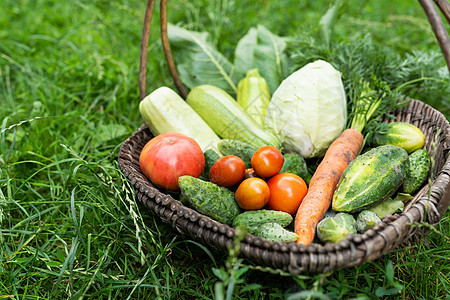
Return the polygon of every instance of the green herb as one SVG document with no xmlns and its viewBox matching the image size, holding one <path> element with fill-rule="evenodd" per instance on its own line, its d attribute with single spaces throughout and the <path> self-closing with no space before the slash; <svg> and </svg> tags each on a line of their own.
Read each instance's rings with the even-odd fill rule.
<svg viewBox="0 0 450 300">
<path fill-rule="evenodd" d="M 347 127 L 358 129 L 369 137 L 383 117 L 389 117 L 388 112 L 404 107 L 408 101 L 406 95 L 420 99 L 429 97 L 439 103 L 447 103 L 447 110 L 450 109 L 450 104 L 446 98 L 450 92 L 450 82 L 442 55 L 418 52 L 413 52 L 402 57 L 385 47 L 374 45 L 370 35 L 353 37 L 338 41 L 330 40 L 330 35 L 334 22 L 322 22 L 328 13 L 321 19 L 320 30 L 315 36 L 300 34 L 289 44 L 288 51 L 295 70 L 317 59 L 326 60 L 342 73 L 342 77 L 347 97 L 349 114 Z M 335 16 L 339 0 L 329 9 Z"/>
</svg>

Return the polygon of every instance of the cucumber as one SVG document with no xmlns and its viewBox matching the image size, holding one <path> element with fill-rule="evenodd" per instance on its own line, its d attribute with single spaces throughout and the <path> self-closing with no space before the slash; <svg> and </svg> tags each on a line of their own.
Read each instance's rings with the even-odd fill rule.
<svg viewBox="0 0 450 300">
<path fill-rule="evenodd" d="M 394 193 L 400 186 L 403 182 L 408 172 L 409 166 L 408 153 L 402 148 L 391 145 L 385 145 L 373 149 L 359 156 L 349 164 L 343 173 L 333 196 L 332 203 L 333 210 L 341 212 L 354 212 L 362 210 L 386 199 Z"/>
<path fill-rule="evenodd" d="M 369 210 L 362 210 L 358 215 L 356 221 L 355 227 L 357 231 L 358 232 L 363 233 L 367 230 L 373 227 L 379 222 L 381 222 L 381 220 L 378 215 L 374 212 Z"/>
<path fill-rule="evenodd" d="M 154 136 L 167 132 L 175 132 L 182 133 L 196 140 L 204 152 L 207 148 L 217 149 L 217 143 L 221 140 L 216 134 L 202 118 L 174 91 L 167 87 L 160 87 L 147 96 L 140 102 L 139 109 L 141 116 Z"/>
<path fill-rule="evenodd" d="M 419 149 L 410 154 L 409 159 L 410 164 L 409 171 L 406 177 L 401 190 L 405 193 L 411 194 L 417 191 L 427 179 L 430 168 L 431 162 L 430 156 L 427 151 L 423 149 Z"/>
<path fill-rule="evenodd" d="M 257 148 L 268 145 L 274 146 L 280 149 L 281 143 L 278 137 L 268 132 L 265 132 L 263 128 L 252 119 L 244 110 L 230 95 L 220 88 L 210 85 L 200 85 L 191 90 L 187 97 L 186 101 L 197 113 L 212 129 L 218 136 L 224 139 L 233 139 L 248 143 Z"/>
<path fill-rule="evenodd" d="M 206 149 L 208 150 L 204 151 L 205 163 L 205 167 L 204 174 L 206 174 L 206 177 L 209 178 L 209 172 L 214 163 L 221 157 L 221 155 L 217 153 L 218 152 L 212 149 Z"/>
<path fill-rule="evenodd" d="M 409 123 L 403 122 L 392 122 L 394 123 L 381 124 L 381 128 L 373 134 L 371 143 L 375 146 L 388 145 L 394 145 L 402 148 L 406 150 L 408 154 L 414 152 L 414 151 L 423 147 L 425 140 L 425 138 L 421 130 L 417 127 Z"/>
<path fill-rule="evenodd" d="M 232 155 L 236 156 L 240 158 L 244 161 L 246 168 L 251 168 L 251 159 L 253 155 L 257 149 L 247 143 L 236 140 L 226 139 L 222 139 L 217 145 L 220 152 L 224 155 Z"/>
<path fill-rule="evenodd" d="M 201 180 L 191 176 L 186 175 L 179 177 L 178 181 L 182 195 L 185 197 L 187 202 L 195 209 L 199 212 L 208 216 L 220 222 L 231 225 L 234 218 L 240 213 L 240 209 L 234 198 L 234 193 L 227 189 L 228 188 L 221 187 L 213 183 Z"/>
<path fill-rule="evenodd" d="M 304 158 L 299 154 L 290 153 L 286 153 L 285 155 L 284 153 L 284 163 L 282 168 L 279 173 L 291 173 L 297 175 L 303 179 L 304 179 L 308 185 L 311 178 L 311 175 L 308 170 L 307 164 Z"/>
<path fill-rule="evenodd" d="M 283 227 L 285 227 L 293 221 L 293 217 L 288 213 L 280 211 L 261 209 L 260 210 L 246 211 L 238 215 L 233 221 L 233 227 L 237 227 L 240 226 L 245 228 L 250 233 L 254 234 L 260 225 L 267 223 L 276 223 Z"/>
<path fill-rule="evenodd" d="M 325 243 L 329 242 L 334 243 L 340 242 L 342 240 L 346 239 L 347 235 L 356 233 L 355 223 L 356 223 L 355 219 L 349 214 L 344 213 L 340 213 L 335 216 L 323 219 L 318 223 L 317 228 L 317 236 L 319 240 Z"/>
<path fill-rule="evenodd" d="M 297 234 L 291 231 L 287 230 L 277 223 L 266 223 L 259 226 L 255 233 L 255 235 L 271 241 L 278 242 L 293 242 L 297 240 L 298 236 Z"/>
</svg>

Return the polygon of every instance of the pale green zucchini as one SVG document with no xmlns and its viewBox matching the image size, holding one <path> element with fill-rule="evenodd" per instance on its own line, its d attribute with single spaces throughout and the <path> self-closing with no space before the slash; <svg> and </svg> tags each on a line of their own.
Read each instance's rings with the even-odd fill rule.
<svg viewBox="0 0 450 300">
<path fill-rule="evenodd" d="M 257 148 L 267 145 L 275 146 L 280 149 L 281 143 L 279 138 L 269 132 L 265 132 L 263 128 L 252 119 L 244 110 L 230 95 L 220 88 L 210 85 L 201 85 L 191 90 L 187 97 L 187 102 L 206 122 L 218 136 L 224 139 L 233 139 L 245 142 Z"/>
<path fill-rule="evenodd" d="M 154 136 L 167 132 L 176 132 L 184 134 L 194 139 L 199 144 L 203 151 L 207 149 L 217 149 L 217 143 L 221 140 L 202 118 L 175 92 L 167 87 L 160 87 L 154 91 L 142 100 L 139 107 L 140 114 Z"/>
<path fill-rule="evenodd" d="M 249 70 L 246 74 L 246 77 L 241 80 L 238 85 L 237 94 L 237 102 L 259 125 L 264 126 L 264 121 L 267 110 L 270 100 L 270 93 L 268 85 L 265 79 L 259 74 L 258 68 Z"/>
</svg>

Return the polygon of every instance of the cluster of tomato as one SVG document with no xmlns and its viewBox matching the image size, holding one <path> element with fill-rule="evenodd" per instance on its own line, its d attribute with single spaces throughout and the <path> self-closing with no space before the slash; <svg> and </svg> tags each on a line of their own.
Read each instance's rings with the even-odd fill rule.
<svg viewBox="0 0 450 300">
<path fill-rule="evenodd" d="M 235 194 L 235 198 L 238 204 L 242 209 L 249 210 L 253 210 L 260 209 L 266 206 L 270 209 L 287 212 L 294 215 L 307 192 L 307 186 L 304 180 L 300 177 L 291 173 L 280 173 L 284 163 L 284 158 L 282 154 L 276 147 L 270 146 L 265 146 L 258 149 L 253 155 L 251 159 L 251 164 L 252 168 L 246 169 L 245 164 L 241 158 L 231 155 L 224 156 L 218 159 L 211 168 L 209 174 L 210 181 L 220 186 L 229 188 L 238 185 Z"/>
<path fill-rule="evenodd" d="M 235 194 L 235 199 L 241 208 L 247 210 L 256 210 L 266 206 L 271 209 L 295 214 L 300 204 L 307 192 L 307 185 L 301 177 L 290 173 L 279 173 L 284 163 L 284 158 L 282 154 L 276 147 L 264 146 L 257 150 L 253 155 L 251 159 L 252 168 L 246 169 L 245 164 L 241 158 L 231 155 L 221 157 L 214 163 L 209 172 L 210 181 L 218 185 L 229 188 L 237 187 Z M 159 135 L 148 142 L 142 150 L 139 161 L 141 170 L 156 186 L 170 190 L 179 190 L 178 178 L 183 175 L 198 177 L 202 174 L 205 166 L 205 161 L 202 150 L 195 140 L 180 133 L 167 132 Z"/>
</svg>

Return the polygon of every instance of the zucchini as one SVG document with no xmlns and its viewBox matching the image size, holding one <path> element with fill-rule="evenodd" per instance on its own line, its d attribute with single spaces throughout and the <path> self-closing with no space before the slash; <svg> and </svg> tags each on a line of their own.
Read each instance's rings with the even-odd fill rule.
<svg viewBox="0 0 450 300">
<path fill-rule="evenodd" d="M 250 70 L 246 72 L 246 77 L 241 80 L 238 85 L 237 90 L 237 102 L 259 125 L 264 126 L 264 121 L 267 110 L 270 100 L 270 93 L 268 85 L 265 79 L 259 74 L 259 70 L 256 68 Z"/>
<path fill-rule="evenodd" d="M 285 227 L 293 221 L 293 217 L 288 213 L 280 211 L 261 209 L 259 210 L 245 211 L 237 216 L 233 221 L 233 227 L 244 227 L 250 233 L 254 234 L 260 225 L 267 223 L 277 223 L 283 227 Z"/>
<path fill-rule="evenodd" d="M 240 213 L 240 209 L 234 198 L 234 193 L 226 188 L 217 185 L 191 176 L 186 175 L 179 177 L 178 181 L 181 192 L 191 206 L 199 212 L 208 216 L 222 223 L 231 224 L 234 218 Z"/>
<path fill-rule="evenodd" d="M 425 140 L 425 138 L 421 130 L 417 127 L 409 123 L 403 122 L 392 122 L 394 123 L 383 124 L 379 125 L 382 126 L 373 134 L 371 143 L 375 146 L 388 145 L 394 145 L 402 148 L 406 150 L 408 154 L 414 152 L 414 151 L 423 147 Z"/>
<path fill-rule="evenodd" d="M 327 242 L 334 243 L 340 242 L 342 240 L 346 239 L 347 235 L 351 234 L 355 234 L 357 232 L 355 226 L 356 221 L 350 214 L 344 213 L 338 213 L 336 216 L 323 219 L 318 223 L 317 228 L 317 235 L 320 241 L 327 243 Z"/>
<path fill-rule="evenodd" d="M 208 148 L 216 149 L 220 139 L 216 134 L 202 118 L 174 91 L 167 87 L 160 87 L 154 91 L 142 100 L 139 107 L 140 114 L 154 136 L 167 132 L 175 132 L 182 133 L 196 140 L 204 152 Z"/>
<path fill-rule="evenodd" d="M 267 132 L 248 115 L 244 110 L 230 95 L 220 88 L 210 85 L 200 85 L 191 90 L 187 97 L 187 102 L 197 113 L 212 129 L 218 136 L 224 139 L 233 139 L 248 143 L 254 147 L 259 148 L 268 145 L 274 146 L 280 148 L 281 144 L 280 139 L 271 133 Z"/>
<path fill-rule="evenodd" d="M 284 158 L 284 162 L 282 168 L 279 173 L 291 173 L 297 175 L 303 179 L 308 185 L 311 178 L 311 175 L 308 170 L 307 164 L 304 158 L 299 154 L 289 153 L 283 154 Z"/>
<path fill-rule="evenodd" d="M 373 149 L 359 156 L 349 164 L 349 165 L 344 171 L 332 199 L 332 206 L 333 210 L 341 212 L 354 212 L 362 210 L 386 199 L 394 193 L 400 186 L 403 182 L 408 172 L 409 166 L 408 154 L 404 149 L 396 146 L 388 145 L 384 145 Z"/>
<path fill-rule="evenodd" d="M 244 161 L 246 168 L 252 168 L 251 161 L 253 154 L 258 150 L 254 147 L 244 142 L 238 141 L 239 140 L 222 139 L 218 144 L 218 150 L 224 155 L 232 155 L 236 156 L 240 158 Z"/>
<path fill-rule="evenodd" d="M 426 150 L 422 149 L 419 149 L 410 154 L 409 159 L 410 166 L 409 171 L 406 177 L 401 190 L 405 193 L 411 194 L 418 190 L 426 180 L 430 169 L 431 161 L 430 156 Z"/>
<path fill-rule="evenodd" d="M 299 236 L 295 233 L 291 231 L 287 230 L 277 223 L 266 223 L 259 226 L 255 233 L 255 235 L 271 241 L 278 242 L 293 242 L 297 240 Z"/>
</svg>

